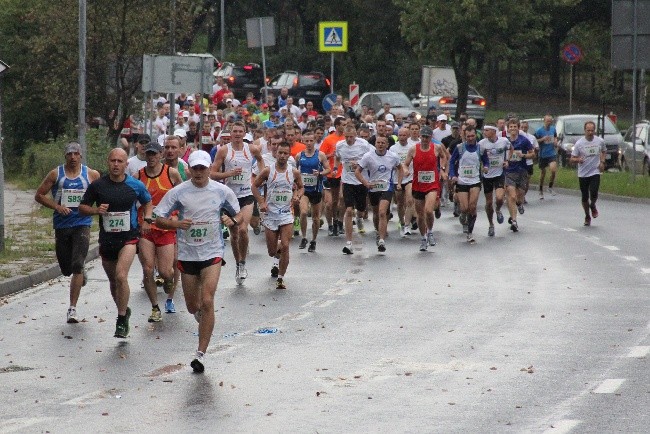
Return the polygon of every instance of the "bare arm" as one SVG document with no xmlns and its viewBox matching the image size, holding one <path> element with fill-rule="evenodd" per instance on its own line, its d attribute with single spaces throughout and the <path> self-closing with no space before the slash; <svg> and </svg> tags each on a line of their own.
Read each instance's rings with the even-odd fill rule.
<svg viewBox="0 0 650 434">
<path fill-rule="evenodd" d="M 55 202 L 50 193 L 51 189 L 55 183 L 58 175 L 57 169 L 53 169 L 43 180 L 36 192 L 34 198 L 40 204 L 46 207 L 54 210 L 60 214 L 65 215 L 71 214 L 72 210 Z"/>
</svg>

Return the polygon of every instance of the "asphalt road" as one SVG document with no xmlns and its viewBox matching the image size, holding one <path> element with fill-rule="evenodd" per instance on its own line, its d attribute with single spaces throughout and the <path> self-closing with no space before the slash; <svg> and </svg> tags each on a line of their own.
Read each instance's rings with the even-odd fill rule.
<svg viewBox="0 0 650 434">
<path fill-rule="evenodd" d="M 578 197 L 563 194 L 540 201 L 531 193 L 525 214 L 519 218 L 520 232 L 515 234 L 501 224 L 494 239 L 487 238 L 487 219 L 480 213 L 476 228 L 477 243 L 469 246 L 447 207 L 435 227 L 438 244 L 425 253 L 418 252 L 418 238 L 401 239 L 391 223 L 386 254 L 377 254 L 373 231 L 355 238 L 353 256 L 342 255 L 343 240 L 320 235 L 317 252 L 309 255 L 293 241 L 286 291 L 275 291 L 262 236 L 251 236 L 248 279 L 243 287 L 235 286 L 233 261 L 224 268 L 217 294 L 217 322 L 204 375 L 192 374 L 189 364 L 197 343 L 195 320 L 186 311 L 180 292 L 176 298 L 178 314 L 164 314 L 163 323 L 147 324 L 150 307 L 140 284 L 141 272 L 137 260 L 131 271 L 131 336 L 125 340 L 114 339 L 115 310 L 100 263 L 93 262 L 88 286 L 83 289 L 78 312 L 86 320 L 76 325 L 65 324 L 68 280 L 60 279 L 13 296 L 0 309 L 0 432 L 163 432 L 199 430 L 211 432 L 573 432 L 649 432 L 650 380 L 648 361 L 650 350 L 650 232 L 645 221 L 649 205 L 600 200 L 601 216 L 585 229 Z M 257 333 L 265 327 L 276 333 Z"/>
</svg>

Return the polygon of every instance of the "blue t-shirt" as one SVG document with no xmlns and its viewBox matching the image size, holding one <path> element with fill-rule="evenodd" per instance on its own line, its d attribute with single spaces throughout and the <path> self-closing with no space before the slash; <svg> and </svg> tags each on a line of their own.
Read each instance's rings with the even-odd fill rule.
<svg viewBox="0 0 650 434">
<path fill-rule="evenodd" d="M 538 140 L 539 147 L 540 151 L 539 158 L 547 158 L 556 157 L 557 155 L 556 148 L 555 150 L 554 140 L 551 140 L 549 144 L 545 142 L 545 138 L 549 136 L 553 138 L 557 137 L 556 129 L 555 126 L 551 125 L 548 130 L 543 126 L 538 129 L 535 133 L 535 136 Z"/>
<path fill-rule="evenodd" d="M 516 152 L 513 152 L 506 169 L 506 173 L 521 172 L 527 172 L 527 166 L 525 158 L 520 158 Z M 532 150 L 533 146 L 529 140 L 523 135 L 519 134 L 514 141 L 508 137 L 512 148 L 515 151 L 521 151 L 521 153 L 526 154 Z"/>
</svg>

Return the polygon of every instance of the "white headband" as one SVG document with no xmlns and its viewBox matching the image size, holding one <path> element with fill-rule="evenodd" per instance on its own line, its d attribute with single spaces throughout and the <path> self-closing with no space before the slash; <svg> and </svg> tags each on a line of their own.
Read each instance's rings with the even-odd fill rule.
<svg viewBox="0 0 650 434">
<path fill-rule="evenodd" d="M 486 125 L 482 128 L 484 128 L 484 130 L 494 130 L 492 131 L 498 132 L 498 129 L 494 126 L 490 125 Z"/>
</svg>

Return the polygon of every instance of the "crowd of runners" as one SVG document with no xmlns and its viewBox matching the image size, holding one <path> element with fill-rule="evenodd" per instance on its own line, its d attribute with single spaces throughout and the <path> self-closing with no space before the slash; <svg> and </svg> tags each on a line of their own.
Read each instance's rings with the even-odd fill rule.
<svg viewBox="0 0 650 434">
<path fill-rule="evenodd" d="M 479 213 L 477 204 L 483 188 L 489 237 L 495 236 L 495 225 L 507 220 L 510 231 L 519 232 L 518 216 L 524 213 L 533 159 L 539 154 L 539 168 L 552 171 L 548 190 L 551 195 L 556 166 L 557 137 L 549 115 L 540 129 L 530 133 L 514 114 L 478 129 L 475 120 L 463 116 L 452 122 L 448 113 L 402 116 L 393 115 L 389 105 L 377 114 L 365 107 L 359 118 L 342 104 L 323 115 L 293 105 L 289 97 L 279 99 L 283 123 L 273 111 L 273 121 L 253 125 L 246 117 L 252 103 L 241 117 L 204 111 L 201 121 L 206 140 L 188 138 L 190 129 L 176 123 L 174 130 L 165 121 L 153 140 L 144 130 L 123 132 L 122 146 L 109 151 L 104 176 L 82 164 L 81 147 L 73 142 L 65 146 L 65 163 L 48 173 L 36 194 L 36 201 L 53 209 L 57 259 L 64 275 L 71 276 L 68 323 L 78 322 L 76 307 L 85 278 L 84 265 L 93 215 L 99 215 L 99 252 L 117 310 L 115 337 L 126 338 L 129 334 L 129 270 L 137 254 L 143 268 L 142 284 L 152 305 L 150 323 L 163 320 L 162 311 L 175 314 L 174 296 L 180 281 L 187 309 L 198 321 L 199 343 L 191 364 L 194 372 L 204 372 L 206 353 L 215 322 L 214 297 L 225 260 L 225 240 L 229 240 L 234 261 L 234 279 L 239 286 L 246 283 L 249 236 L 263 234 L 272 264 L 270 272 L 278 290 L 286 289 L 285 277 L 290 261 L 291 239 L 296 237 L 297 248 L 315 252 L 322 225 L 329 237 L 343 236 L 342 254 L 353 255 L 352 242 L 355 231 L 364 234 L 371 215 L 378 252 L 386 253 L 388 220 L 394 219 L 403 238 L 419 231 L 419 252 L 435 246 L 434 224 L 444 206 L 452 210 L 469 244 L 475 243 L 474 229 Z M 573 148 L 572 161 L 577 164 L 586 226 L 599 215 L 596 206 L 600 173 L 604 170 L 605 147 L 592 122 L 585 123 L 585 135 Z M 157 296 L 159 284 L 167 296 L 162 309 Z M 539 199 L 544 199 L 544 181 L 540 182 Z M 256 107 L 268 112 L 269 101 Z M 159 115 L 164 117 L 165 103 Z"/>
</svg>

